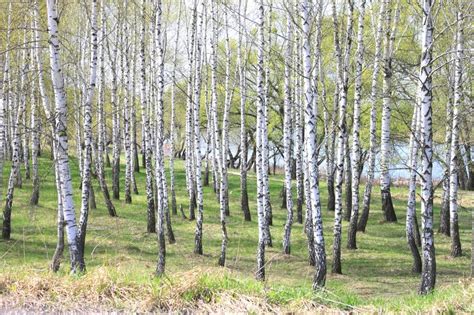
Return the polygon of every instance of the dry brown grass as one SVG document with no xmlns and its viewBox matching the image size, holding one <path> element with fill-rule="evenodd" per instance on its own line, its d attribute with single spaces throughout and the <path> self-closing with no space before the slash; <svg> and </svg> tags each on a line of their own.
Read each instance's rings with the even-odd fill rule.
<svg viewBox="0 0 474 315">
<path fill-rule="evenodd" d="M 221 269 L 213 268 L 205 270 L 198 268 L 175 275 L 171 278 L 158 279 L 150 277 L 149 281 L 141 282 L 128 281 L 121 277 L 111 273 L 105 266 L 78 277 L 63 275 L 57 275 L 47 272 L 26 277 L 22 275 L 1 275 L 0 280 L 0 312 L 67 312 L 72 311 L 81 313 L 124 312 L 134 312 L 143 313 L 156 312 L 217 313 L 265 313 L 334 314 L 350 310 L 350 313 L 366 313 L 375 314 L 387 311 L 372 305 L 346 308 L 350 305 L 337 305 L 337 301 L 331 301 L 331 295 L 326 295 L 324 304 L 319 299 L 306 298 L 298 299 L 281 304 L 271 302 L 264 288 L 261 292 L 243 293 L 231 288 L 218 289 L 206 286 L 201 280 L 203 275 L 211 275 L 217 278 L 226 276 L 226 272 Z M 430 305 L 429 312 L 434 314 L 450 312 L 463 313 L 469 312 L 466 306 L 474 300 L 474 285 L 470 278 L 459 282 L 463 290 L 448 293 L 447 299 L 434 299 Z M 410 306 L 406 305 L 401 312 L 410 312 Z"/>
<path fill-rule="evenodd" d="M 173 276 L 173 279 L 163 278 L 159 280 L 151 278 L 148 283 L 127 282 L 110 274 L 107 268 L 103 267 L 78 277 L 58 276 L 48 272 L 27 277 L 15 275 L 2 275 L 0 279 L 0 310 L 21 311 L 30 311 L 65 312 L 73 310 L 77 312 L 103 312 L 123 310 L 127 312 L 178 312 L 247 313 L 281 313 L 289 310 L 267 302 L 265 297 L 245 295 L 231 290 L 223 291 L 206 288 L 200 284 L 200 277 L 211 272 L 216 276 L 216 271 L 196 269 Z M 304 301 L 298 305 L 289 305 L 289 307 L 306 311 L 329 310 L 328 308 L 308 301 Z"/>
</svg>

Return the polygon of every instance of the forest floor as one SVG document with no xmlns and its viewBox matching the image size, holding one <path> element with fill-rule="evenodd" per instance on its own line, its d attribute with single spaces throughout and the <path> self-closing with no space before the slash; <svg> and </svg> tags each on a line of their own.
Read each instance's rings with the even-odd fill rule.
<svg viewBox="0 0 474 315">
<path fill-rule="evenodd" d="M 283 175 L 270 176 L 271 194 L 274 218 L 272 227 L 273 247 L 267 250 L 266 280 L 263 284 L 254 280 L 257 241 L 256 190 L 254 173 L 249 174 L 249 196 L 253 222 L 244 222 L 240 207 L 240 186 L 238 170 L 230 170 L 230 216 L 228 220 L 229 240 L 226 267 L 217 267 L 221 239 L 218 203 L 211 187 L 204 187 L 204 256 L 193 255 L 195 222 L 172 216 L 173 227 L 177 242 L 172 245 L 167 244 L 166 275 L 160 279 L 153 276 L 157 257 L 157 235 L 146 233 L 145 169 L 136 174 L 139 194 L 132 196 L 134 202 L 129 206 L 122 201 L 114 201 L 119 216 L 115 219 L 108 216 L 97 181 L 93 181 L 98 208 L 91 210 L 87 234 L 86 273 L 78 276 L 70 276 L 66 250 L 61 270 L 54 275 L 48 268 L 56 243 L 56 193 L 53 170 L 49 155 L 45 154 L 40 160 L 41 192 L 39 206 L 30 207 L 31 180 L 24 180 L 22 189 L 15 189 L 12 218 L 12 237 L 10 241 L 0 241 L 0 312 L 33 310 L 56 311 L 126 311 L 146 312 L 150 311 L 273 312 L 331 312 L 343 310 L 357 312 L 463 312 L 474 313 L 474 285 L 470 276 L 471 260 L 471 214 L 474 208 L 474 193 L 460 192 L 460 233 L 464 256 L 454 259 L 450 257 L 450 239 L 435 232 L 437 276 L 435 292 L 424 297 L 417 295 L 421 276 L 411 273 L 411 257 L 405 238 L 406 187 L 393 187 L 394 204 L 399 221 L 393 224 L 383 224 L 378 186 L 374 189 L 370 216 L 366 233 L 357 234 L 358 250 L 346 250 L 347 222 L 343 225 L 342 276 L 328 273 L 326 290 L 315 293 L 311 288 L 314 268 L 308 265 L 306 240 L 302 224 L 293 224 L 291 255 L 283 255 L 281 246 L 286 210 L 281 209 L 280 191 L 283 184 Z M 324 230 L 329 271 L 332 257 L 332 230 L 334 213 L 326 211 L 327 191 L 325 182 L 321 180 Z M 176 164 L 177 202 L 187 209 L 184 168 L 181 160 Z M 80 207 L 79 175 L 76 160 L 71 160 L 77 214 Z M 435 201 L 435 231 L 439 222 L 440 192 L 438 188 Z M 6 185 L 10 167 L 5 165 L 2 186 Z M 106 175 L 111 178 L 110 167 Z"/>
</svg>

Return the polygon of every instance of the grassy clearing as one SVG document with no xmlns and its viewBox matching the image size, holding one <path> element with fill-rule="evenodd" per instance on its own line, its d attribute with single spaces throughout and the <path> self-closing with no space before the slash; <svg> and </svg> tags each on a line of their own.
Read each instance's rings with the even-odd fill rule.
<svg viewBox="0 0 474 315">
<path fill-rule="evenodd" d="M 0 309 L 13 307 L 20 308 L 68 310 L 72 308 L 83 310 L 123 309 L 140 311 L 196 309 L 214 311 L 225 310 L 258 312 L 263 311 L 275 312 L 291 310 L 312 311 L 342 310 L 411 312 L 432 310 L 474 312 L 474 288 L 469 278 L 471 255 L 471 213 L 474 207 L 473 193 L 461 192 L 460 231 L 464 257 L 453 259 L 449 257 L 450 240 L 436 233 L 435 240 L 438 276 L 436 293 L 424 297 L 417 296 L 419 276 L 411 273 L 411 258 L 404 237 L 404 214 L 406 206 L 406 188 L 394 188 L 392 193 L 399 222 L 395 224 L 381 224 L 380 197 L 375 189 L 367 233 L 358 235 L 358 251 L 342 250 L 343 275 L 328 275 L 326 292 L 315 293 L 310 289 L 314 269 L 307 264 L 306 241 L 301 224 L 294 224 L 292 236 L 292 256 L 281 254 L 281 243 L 286 212 L 280 208 L 279 193 L 283 183 L 282 175 L 271 176 L 271 193 L 274 212 L 274 224 L 272 228 L 274 247 L 267 251 L 267 279 L 265 283 L 257 283 L 253 278 L 257 240 L 257 231 L 254 175 L 250 175 L 249 190 L 253 222 L 244 222 L 240 211 L 238 171 L 230 171 L 230 188 L 231 216 L 228 221 L 229 241 L 227 268 L 217 267 L 220 244 L 220 231 L 217 200 L 210 187 L 204 187 L 205 203 L 203 257 L 192 254 L 195 223 L 176 217 L 172 218 L 177 244 L 167 246 L 167 276 L 161 279 L 153 277 L 156 260 L 156 236 L 146 233 L 146 206 L 144 169 L 136 175 L 140 195 L 132 195 L 133 205 L 126 205 L 121 201 L 115 201 L 119 218 L 110 218 L 107 214 L 98 185 L 94 182 L 98 208 L 91 211 L 87 237 L 87 274 L 77 277 L 68 276 L 67 258 L 58 274 L 49 273 L 48 265 L 54 251 L 56 238 L 56 195 L 53 169 L 46 153 L 40 161 L 41 187 L 39 207 L 29 206 L 31 182 L 26 180 L 22 189 L 16 189 L 12 219 L 12 241 L 0 241 Z M 185 178 L 183 164 L 179 161 L 177 165 L 177 202 L 186 208 Z M 331 262 L 333 213 L 325 211 L 323 217 L 328 258 Z M 79 180 L 76 162 L 72 161 L 76 208 L 80 205 Z M 321 182 L 322 202 L 326 206 L 326 185 Z M 435 198 L 435 216 L 438 223 L 440 198 Z M 347 222 L 344 222 L 343 245 L 346 238 Z M 5 166 L 4 179 L 8 178 L 9 167 Z"/>
</svg>

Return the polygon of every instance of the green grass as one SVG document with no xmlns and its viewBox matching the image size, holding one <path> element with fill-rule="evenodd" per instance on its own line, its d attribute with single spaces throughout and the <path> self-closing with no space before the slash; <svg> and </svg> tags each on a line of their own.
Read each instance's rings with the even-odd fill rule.
<svg viewBox="0 0 474 315">
<path fill-rule="evenodd" d="M 279 196 L 283 181 L 282 175 L 270 176 L 270 186 L 274 217 L 272 232 L 274 247 L 267 250 L 266 282 L 261 284 L 253 280 L 256 264 L 257 228 L 255 175 L 249 174 L 249 194 L 253 222 L 244 222 L 240 207 L 240 187 L 238 170 L 230 170 L 229 190 L 231 215 L 228 219 L 229 242 L 226 269 L 217 266 L 221 240 L 218 203 L 211 187 L 204 187 L 204 256 L 193 255 L 195 222 L 172 216 L 173 226 L 177 242 L 167 246 L 166 277 L 160 280 L 153 277 L 157 255 L 156 235 L 146 233 L 146 205 L 144 168 L 136 176 L 140 195 L 133 195 L 133 204 L 127 205 L 122 201 L 114 201 L 119 218 L 112 218 L 108 216 L 97 181 L 94 186 L 98 208 L 91 211 L 88 224 L 86 261 L 88 274 L 75 278 L 68 274 L 67 251 L 60 272 L 55 276 L 47 269 L 56 244 L 56 194 L 52 164 L 47 153 L 40 160 L 41 191 L 39 206 L 30 207 L 31 181 L 24 181 L 23 189 L 15 189 L 12 218 L 12 240 L 0 242 L 0 304 L 14 304 L 21 308 L 30 305 L 27 298 L 21 299 L 32 286 L 43 293 L 38 299 L 42 306 L 58 307 L 60 298 L 64 292 L 58 289 L 38 289 L 35 285 L 53 283 L 63 287 L 75 286 L 79 293 L 67 300 L 75 307 L 84 306 L 87 299 L 94 302 L 93 296 L 103 297 L 102 306 L 115 309 L 133 309 L 148 310 L 156 308 L 173 308 L 196 307 L 197 301 L 203 301 L 210 305 L 227 305 L 228 309 L 243 310 L 242 296 L 261 299 L 262 303 L 283 309 L 313 309 L 320 306 L 347 310 L 354 309 L 399 311 L 406 312 L 437 309 L 445 311 L 473 311 L 473 287 L 469 281 L 471 254 L 471 217 L 474 201 L 472 192 L 461 192 L 460 233 L 464 256 L 454 259 L 449 257 L 450 239 L 438 234 L 435 235 L 437 267 L 437 291 L 425 297 L 416 295 L 421 277 L 411 272 L 411 256 L 404 236 L 404 215 L 406 207 L 406 187 L 393 187 L 392 194 L 399 222 L 394 224 L 383 224 L 378 187 L 374 189 L 370 217 L 366 233 L 357 235 L 358 250 L 346 250 L 347 222 L 343 226 L 342 275 L 327 274 L 327 291 L 314 293 L 311 288 L 313 268 L 308 265 L 306 240 L 302 224 L 293 224 L 291 256 L 282 255 L 281 244 L 287 210 L 280 209 L 281 201 Z M 183 161 L 176 161 L 177 202 L 187 209 Z M 331 264 L 333 213 L 324 210 L 323 217 L 328 263 Z M 76 215 L 80 206 L 79 179 L 76 160 L 71 160 Z M 323 209 L 326 209 L 327 189 L 323 180 L 320 185 Z M 440 202 L 438 190 L 435 202 L 435 220 L 437 229 Z M 139 308 L 136 303 L 146 297 L 154 301 Z M 4 187 L 8 177 L 9 165 L 4 168 Z M 255 306 L 255 310 L 273 311 Z M 111 178 L 110 168 L 106 175 Z M 172 297 L 175 304 L 169 304 Z M 227 303 L 230 298 L 234 304 Z"/>
</svg>

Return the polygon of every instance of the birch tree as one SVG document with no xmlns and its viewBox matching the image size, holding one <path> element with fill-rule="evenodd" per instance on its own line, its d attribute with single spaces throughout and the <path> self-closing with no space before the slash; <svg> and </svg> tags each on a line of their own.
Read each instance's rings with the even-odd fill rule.
<svg viewBox="0 0 474 315">
<path fill-rule="evenodd" d="M 364 192 L 362 210 L 361 216 L 358 223 L 357 230 L 360 231 L 365 232 L 369 214 L 371 200 L 371 196 L 374 178 L 377 141 L 376 129 L 377 119 L 378 78 L 380 70 L 381 58 L 381 52 L 383 29 L 383 24 L 386 7 L 390 0 L 383 0 L 381 2 L 378 16 L 374 53 L 373 69 L 371 81 L 371 89 L 369 101 L 371 107 L 370 111 L 369 144 L 368 163 L 367 180 Z"/>
<path fill-rule="evenodd" d="M 296 166 L 296 184 L 297 204 L 296 208 L 297 214 L 297 222 L 301 224 L 303 221 L 303 205 L 305 200 L 304 193 L 304 154 L 303 133 L 304 117 L 301 93 L 302 95 L 301 82 L 301 40 L 299 32 L 296 32 L 295 45 L 295 57 L 293 58 L 294 64 L 293 66 L 295 79 L 294 80 L 295 84 L 294 91 L 294 105 L 293 107 L 295 115 L 294 123 L 295 129 L 295 144 Z M 296 12 L 298 12 L 298 4 L 296 7 Z M 298 15 L 298 26 L 299 24 L 299 13 Z"/>
<path fill-rule="evenodd" d="M 420 80 L 421 120 L 421 133 L 423 146 L 422 155 L 421 186 L 422 186 L 421 197 L 422 237 L 422 269 L 420 293 L 425 295 L 434 289 L 436 278 L 436 266 L 433 227 L 433 198 L 432 165 L 433 154 L 432 139 L 432 63 L 433 32 L 434 28 L 433 24 L 432 9 L 433 4 L 432 0 L 423 0 L 422 7 L 423 12 L 421 66 L 420 67 Z"/>
<path fill-rule="evenodd" d="M 68 154 L 67 117 L 67 111 L 66 96 L 64 86 L 64 79 L 61 71 L 60 54 L 60 49 L 58 35 L 58 17 L 54 0 L 47 0 L 48 27 L 49 37 L 50 59 L 51 74 L 55 99 L 55 115 L 56 119 L 55 124 L 55 137 L 57 152 L 56 157 L 60 181 L 61 197 L 62 207 L 67 237 L 72 272 L 76 272 L 79 265 L 78 244 L 77 236 L 78 232 L 75 216 L 75 210 L 72 196 L 73 196 Z"/>
<path fill-rule="evenodd" d="M 284 103 L 284 126 L 283 130 L 284 144 L 284 148 L 285 188 L 287 216 L 284 229 L 283 246 L 283 252 L 288 255 L 290 254 L 291 246 L 290 248 L 291 229 L 293 222 L 293 205 L 291 181 L 292 162 L 291 155 L 291 144 L 292 104 L 291 78 L 292 56 L 292 45 L 293 47 L 292 38 L 292 21 L 289 10 L 288 8 L 286 25 L 287 41 L 285 55 L 285 64 L 284 77 L 285 75 L 284 92 L 285 96 Z"/>
<path fill-rule="evenodd" d="M 1 90 L 2 94 L 0 98 L 0 170 L 3 175 L 4 162 L 9 145 L 7 142 L 7 132 L 6 123 L 8 119 L 6 115 L 5 116 L 6 111 L 9 107 L 8 103 L 10 99 L 9 97 L 10 55 L 10 48 L 11 26 L 12 7 L 12 3 L 10 0 L 8 7 L 7 29 L 6 36 L 6 43 L 5 48 L 3 74 Z M 0 179 L 1 184 L 4 180 Z"/>
<path fill-rule="evenodd" d="M 113 198 L 117 200 L 120 198 L 120 183 L 119 179 L 120 175 L 120 142 L 121 144 L 120 130 L 121 126 L 120 121 L 120 107 L 118 93 L 118 54 L 119 35 L 121 31 L 117 28 L 115 31 L 115 44 L 112 53 L 109 47 L 109 61 L 112 74 L 111 91 L 112 117 L 112 142 L 113 146 L 112 151 L 112 182 Z M 120 10 L 118 14 L 118 19 L 121 19 Z M 108 40 L 108 45 L 110 45 Z"/>
<path fill-rule="evenodd" d="M 220 220 L 222 237 L 221 246 L 221 251 L 218 263 L 221 267 L 225 265 L 227 245 L 227 238 L 226 215 L 229 215 L 227 171 L 227 153 L 229 145 L 228 132 L 229 125 L 230 97 L 228 89 L 229 89 L 230 71 L 230 47 L 228 33 L 227 14 L 225 10 L 224 14 L 225 18 L 226 35 L 225 42 L 226 55 L 225 70 L 225 94 L 223 120 L 222 131 L 222 148 L 220 152 L 221 156 L 219 158 L 219 177 L 220 181 L 219 192 L 220 214 Z M 215 18 L 213 18 L 212 31 L 212 41 L 213 49 L 216 49 L 215 45 L 217 44 L 217 22 Z M 215 10 L 216 3 L 211 3 L 211 16 L 217 16 Z"/>
<path fill-rule="evenodd" d="M 26 46 L 26 34 L 25 32 L 24 41 L 22 47 L 23 49 L 21 61 L 21 74 L 20 83 L 22 95 L 18 101 L 17 111 L 12 134 L 12 141 L 11 145 L 12 151 L 12 164 L 10 172 L 5 200 L 5 206 L 3 212 L 3 217 L 2 236 L 4 240 L 9 240 L 11 235 L 11 217 L 13 202 L 15 186 L 19 174 L 21 162 L 20 158 L 21 152 L 21 128 L 23 116 L 25 115 L 26 107 L 25 90 L 24 92 L 25 82 L 28 80 L 27 75 L 29 71 L 30 53 Z"/>
<path fill-rule="evenodd" d="M 245 221 L 251 221 L 251 215 L 249 205 L 247 183 L 247 172 L 248 164 L 247 166 L 248 138 L 246 124 L 246 107 L 247 89 L 246 68 L 243 62 L 242 57 L 243 33 L 245 29 L 245 18 L 243 23 L 240 16 L 246 16 L 247 8 L 247 0 L 243 0 L 239 0 L 239 11 L 238 15 L 239 35 L 239 43 L 237 47 L 237 56 L 239 72 L 240 103 L 240 146 L 241 150 L 240 155 L 240 177 L 241 199 L 241 206 Z M 242 12 L 242 1 L 244 2 Z"/>
<path fill-rule="evenodd" d="M 225 50 L 226 54 L 225 63 L 225 77 L 224 88 L 225 90 L 224 107 L 222 129 L 222 143 L 221 158 L 222 160 L 220 173 L 220 199 L 221 207 L 223 207 L 226 216 L 230 216 L 229 202 L 228 181 L 227 160 L 227 156 L 229 149 L 229 126 L 230 122 L 229 119 L 230 109 L 233 93 L 230 88 L 231 54 L 229 36 L 228 31 L 229 27 L 227 10 L 224 10 L 225 30 Z"/>
<path fill-rule="evenodd" d="M 339 43 L 338 36 L 338 27 L 336 6 L 334 0 L 332 5 L 336 44 L 337 67 L 338 79 L 337 84 L 340 92 L 338 126 L 338 134 L 336 162 L 335 213 L 333 251 L 333 260 L 332 271 L 335 273 L 342 273 L 341 266 L 341 244 L 342 222 L 342 189 L 344 168 L 344 152 L 346 128 L 346 110 L 347 104 L 349 59 L 350 55 L 352 39 L 352 24 L 353 2 L 349 0 L 349 13 L 347 19 L 346 44 L 343 56 Z"/>
<path fill-rule="evenodd" d="M 181 16 L 181 5 L 182 3 L 181 0 L 179 1 L 178 16 L 178 23 L 174 48 L 173 65 L 171 76 L 171 107 L 170 130 L 170 137 L 171 139 L 169 168 L 170 174 L 170 182 L 171 204 L 172 214 L 177 215 L 176 192 L 175 186 L 174 163 L 175 153 L 176 131 L 175 132 L 176 127 L 175 123 L 176 119 L 175 98 L 176 73 L 176 69 L 178 52 L 178 48 L 180 32 Z M 145 68 L 143 68 L 143 76 L 145 76 Z M 144 57 L 144 46 L 143 47 L 143 59 Z M 143 19 L 145 18 L 145 14 L 143 12 Z M 142 45 L 146 45 L 145 44 L 143 39 Z"/>
<path fill-rule="evenodd" d="M 85 270 L 84 254 L 85 248 L 85 241 L 89 209 L 89 200 L 91 184 L 92 145 L 92 103 L 96 84 L 98 51 L 97 34 L 98 30 L 97 25 L 97 1 L 93 0 L 91 4 L 91 50 L 90 73 L 89 84 L 84 105 L 84 121 L 83 125 L 84 129 L 84 147 L 82 181 L 82 198 L 79 227 L 78 239 L 79 266 L 80 272 Z"/>
<path fill-rule="evenodd" d="M 101 39 L 99 57 L 99 76 L 100 78 L 98 90 L 97 113 L 97 133 L 98 135 L 97 140 L 96 169 L 97 176 L 109 215 L 113 217 L 117 216 L 115 207 L 111 200 L 109 190 L 105 179 L 104 168 L 104 163 L 103 156 L 106 150 L 105 131 L 106 131 L 105 114 L 104 108 L 105 100 L 106 81 L 105 62 L 105 54 L 107 30 L 106 25 L 106 8 L 103 0 L 101 0 L 100 6 L 101 10 Z"/>
<path fill-rule="evenodd" d="M 262 125 L 264 122 L 265 101 L 264 82 L 264 47 L 265 43 L 264 36 L 264 27 L 265 13 L 263 4 L 263 0 L 260 0 L 258 4 L 258 39 L 257 46 L 258 50 L 257 65 L 257 124 L 256 129 L 257 133 L 256 138 L 256 147 L 257 153 L 256 157 L 257 177 L 257 203 L 258 225 L 258 238 L 257 263 L 256 280 L 265 281 L 265 256 L 266 234 L 266 224 L 267 224 L 265 216 L 266 202 L 266 194 L 263 173 L 268 171 L 264 168 L 263 157 L 264 146 L 262 136 Z"/>
<path fill-rule="evenodd" d="M 348 236 L 347 247 L 350 249 L 357 249 L 356 240 L 356 233 L 359 214 L 359 174 L 361 149 L 359 136 L 360 130 L 361 102 L 362 104 L 362 69 L 364 54 L 364 42 L 363 40 L 365 9 L 366 0 L 362 0 L 360 4 L 358 22 L 357 44 L 356 59 L 355 82 L 355 90 L 353 116 L 352 137 L 351 163 L 352 177 L 352 209 L 350 218 L 350 222 L 348 230 Z"/>
<path fill-rule="evenodd" d="M 411 132 L 409 146 L 409 158 L 410 176 L 408 188 L 408 196 L 406 220 L 406 232 L 407 242 L 413 257 L 413 263 L 412 272 L 421 273 L 421 259 L 416 241 L 414 230 L 415 226 L 416 210 L 416 189 L 417 171 L 419 143 L 419 133 L 420 109 L 418 104 L 415 104 L 411 125 Z"/>
<path fill-rule="evenodd" d="M 463 13 L 459 11 L 456 18 L 456 25 L 457 29 L 456 34 L 456 48 L 454 82 L 454 94 L 452 124 L 451 151 L 450 164 L 450 178 L 449 182 L 450 186 L 449 193 L 449 198 L 450 202 L 449 209 L 450 224 L 451 246 L 451 257 L 458 257 L 462 255 L 462 252 L 459 233 L 458 210 L 458 170 L 459 135 L 460 105 L 462 97 L 462 89 L 463 71 L 462 67 L 463 55 Z"/>
<path fill-rule="evenodd" d="M 264 47 L 268 47 L 266 56 L 264 53 L 264 104 L 265 102 L 264 110 L 264 114 L 262 122 L 262 131 L 261 135 L 262 139 L 262 161 L 264 165 L 264 171 L 262 175 L 264 179 L 265 205 L 265 217 L 267 224 L 265 225 L 266 239 L 266 245 L 272 248 L 272 239 L 270 227 L 273 223 L 272 205 L 271 204 L 269 186 L 269 152 L 268 129 L 267 125 L 268 119 L 268 107 L 270 96 L 270 64 L 272 40 L 272 2 L 270 2 L 268 8 L 268 14 L 265 15 L 268 19 L 268 24 L 267 28 L 268 32 L 268 38 L 267 42 L 264 35 Z"/>
<path fill-rule="evenodd" d="M 194 159 L 195 167 L 194 174 L 196 191 L 196 198 L 198 214 L 196 221 L 195 242 L 194 252 L 199 255 L 203 255 L 202 242 L 203 210 L 203 195 L 201 173 L 200 137 L 200 105 L 201 83 L 201 74 L 202 76 L 201 67 L 202 63 L 201 59 L 203 58 L 202 53 L 202 42 L 198 35 L 197 37 L 196 48 L 195 54 L 196 60 L 194 90 L 194 95 L 193 102 L 194 100 L 193 117 L 194 137 L 195 161 Z M 203 14 L 204 10 L 204 0 L 203 0 L 201 6 L 201 10 L 199 14 L 199 25 L 197 29 L 197 34 L 203 34 L 203 22 L 204 18 Z M 195 8 L 197 11 L 197 3 Z"/>
<path fill-rule="evenodd" d="M 445 141 L 446 147 L 445 159 L 447 166 L 445 167 L 444 178 L 442 186 L 443 189 L 440 216 L 439 232 L 447 236 L 450 236 L 450 220 L 449 218 L 450 214 L 449 207 L 450 203 L 449 199 L 450 183 L 449 179 L 451 174 L 449 173 L 450 167 L 449 163 L 451 156 L 452 125 L 452 123 L 453 117 L 452 100 L 453 102 L 451 95 L 454 93 L 450 87 L 448 94 L 448 100 L 446 106 L 446 121 L 448 122 L 446 125 Z M 452 81 L 450 77 L 448 70 L 448 81 L 451 81 Z"/>
<path fill-rule="evenodd" d="M 40 43 L 41 39 L 39 31 L 39 15 L 38 2 L 34 1 L 33 17 L 34 35 L 35 39 L 34 50 L 35 62 L 38 74 L 38 87 L 41 99 L 42 107 L 47 120 L 50 124 L 51 139 L 53 139 L 51 148 L 54 160 L 56 161 L 57 157 L 57 149 L 56 134 L 55 130 L 56 126 L 56 118 L 53 114 L 53 109 L 46 91 L 45 84 L 43 66 L 41 60 L 41 51 L 39 43 Z M 55 163 L 55 181 L 57 192 L 57 242 L 55 251 L 52 259 L 51 266 L 52 271 L 56 272 L 59 270 L 63 252 L 64 250 L 64 236 L 65 220 L 63 208 L 63 201 L 61 183 L 59 163 Z"/>
<path fill-rule="evenodd" d="M 163 160 L 163 137 L 164 139 L 162 124 L 163 126 L 163 104 L 164 82 L 164 57 L 162 31 L 162 0 L 157 0 L 154 2 L 155 8 L 155 29 L 154 44 L 156 48 L 157 55 L 157 59 L 156 63 L 157 69 L 156 77 L 157 81 L 157 105 L 156 122 L 158 134 L 155 150 L 155 185 L 157 191 L 156 196 L 156 228 L 158 240 L 158 260 L 156 270 L 156 275 L 161 276 L 165 270 L 166 249 L 165 240 L 165 210 L 163 190 L 163 175 L 162 168 L 164 167 Z"/>
<path fill-rule="evenodd" d="M 195 184 L 193 156 L 194 151 L 193 146 L 194 141 L 193 134 L 194 130 L 193 121 L 193 83 L 195 72 L 194 73 L 195 46 L 197 22 L 197 4 L 194 4 L 194 7 L 188 48 L 188 62 L 189 74 L 186 95 L 187 93 L 186 112 L 186 133 L 185 137 L 186 157 L 186 177 L 189 200 L 189 219 L 194 221 L 195 217 L 196 193 L 195 188 Z"/>
<path fill-rule="evenodd" d="M 305 155 L 307 171 L 306 176 L 309 183 L 309 188 L 312 226 L 314 242 L 314 257 L 316 270 L 313 282 L 313 288 L 318 289 L 325 286 L 326 274 L 326 260 L 320 201 L 319 182 L 316 135 L 317 129 L 316 123 L 317 111 L 317 97 L 315 88 L 312 84 L 311 77 L 312 73 L 311 69 L 312 65 L 311 59 L 310 36 L 310 8 L 308 0 L 303 0 L 301 4 L 302 21 L 303 25 L 303 70 L 305 97 Z M 320 51 L 316 51 L 316 59 L 319 58 Z"/>
<path fill-rule="evenodd" d="M 122 36 L 124 36 L 121 49 L 121 56 L 122 82 L 125 90 L 123 94 L 123 120 L 124 124 L 123 129 L 125 160 L 125 181 L 124 185 L 125 203 L 128 204 L 132 203 L 132 198 L 131 194 L 132 190 L 132 178 L 133 174 L 132 163 L 132 154 L 131 131 L 131 109 L 132 105 L 131 94 L 131 68 L 130 61 L 132 57 L 130 50 L 131 42 L 129 34 L 130 32 L 128 28 L 128 21 L 125 19 L 123 23 Z M 128 15 L 128 1 L 124 1 L 124 15 Z"/>
<path fill-rule="evenodd" d="M 396 222 L 397 220 L 396 214 L 394 210 L 390 189 L 391 181 L 389 169 L 390 143 L 390 128 L 392 104 L 391 96 L 392 92 L 392 78 L 393 74 L 392 63 L 394 46 L 395 33 L 398 22 L 400 6 L 398 1 L 392 29 L 392 20 L 391 5 L 389 1 L 387 4 L 385 19 L 385 41 L 383 51 L 383 94 L 382 111 L 381 134 L 381 151 L 380 164 L 381 170 L 380 181 L 382 200 L 382 208 L 385 222 Z"/>
<path fill-rule="evenodd" d="M 31 107 L 30 120 L 31 140 L 32 144 L 31 149 L 32 171 L 32 193 L 30 199 L 30 205 L 36 206 L 39 202 L 40 182 L 38 166 L 38 156 L 40 147 L 39 121 L 37 103 L 38 103 L 37 94 L 36 83 L 34 80 L 31 84 L 31 96 L 30 101 Z M 34 49 L 31 50 L 31 55 L 34 56 Z M 32 59 L 32 65 L 35 65 L 35 63 Z M 37 66 L 33 68 L 37 70 Z"/>
</svg>

